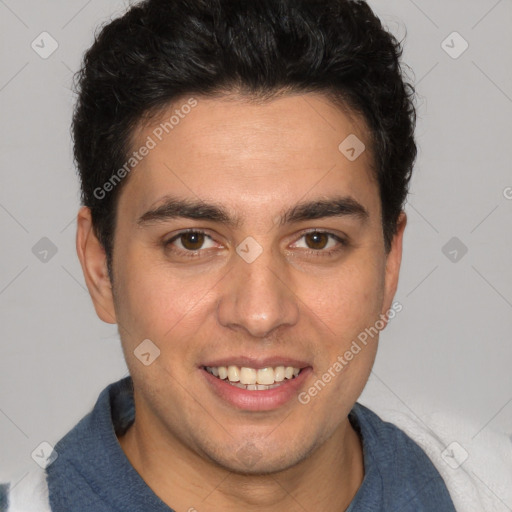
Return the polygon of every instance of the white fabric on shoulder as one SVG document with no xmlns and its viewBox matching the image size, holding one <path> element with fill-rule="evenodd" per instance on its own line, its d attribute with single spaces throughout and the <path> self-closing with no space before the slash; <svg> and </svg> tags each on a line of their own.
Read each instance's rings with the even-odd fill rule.
<svg viewBox="0 0 512 512">
<path fill-rule="evenodd" d="M 15 487 L 9 490 L 8 501 L 8 512 L 51 512 L 48 494 L 48 487 L 46 479 L 46 470 L 39 468 L 35 468 L 30 471 L 28 475 L 15 485 Z M 14 484 L 11 481 L 11 486 Z"/>
<path fill-rule="evenodd" d="M 478 433 L 478 427 L 468 421 L 446 413 L 435 413 L 423 418 L 424 423 L 410 414 L 389 409 L 380 409 L 379 414 L 383 420 L 391 422 L 400 428 L 425 451 L 444 480 L 458 512 L 512 512 L 512 441 L 506 434 L 486 429 Z"/>
</svg>

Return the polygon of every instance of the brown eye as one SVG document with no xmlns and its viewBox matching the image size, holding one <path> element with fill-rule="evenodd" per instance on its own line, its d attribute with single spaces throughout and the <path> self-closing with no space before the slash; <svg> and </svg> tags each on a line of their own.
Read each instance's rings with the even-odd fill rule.
<svg viewBox="0 0 512 512">
<path fill-rule="evenodd" d="M 329 241 L 329 234 L 320 232 L 311 232 L 313 233 L 308 233 L 304 235 L 304 237 L 309 248 L 313 249 L 318 250 L 324 249 L 327 245 Z"/>
<path fill-rule="evenodd" d="M 306 254 L 313 256 L 324 256 L 326 257 L 335 256 L 349 246 L 349 244 L 345 239 L 330 232 L 315 230 L 309 232 L 303 233 L 299 240 L 292 245 L 292 247 L 299 248 Z"/>
<path fill-rule="evenodd" d="M 201 249 L 204 243 L 205 239 L 205 234 L 198 232 L 188 232 L 186 233 L 182 233 L 179 238 L 183 247 L 188 250 L 195 251 Z"/>
<path fill-rule="evenodd" d="M 189 230 L 180 232 L 167 241 L 163 242 L 164 248 L 172 254 L 178 257 L 188 257 L 199 258 L 216 247 L 215 241 L 205 232 L 198 230 L 191 229 Z"/>
</svg>

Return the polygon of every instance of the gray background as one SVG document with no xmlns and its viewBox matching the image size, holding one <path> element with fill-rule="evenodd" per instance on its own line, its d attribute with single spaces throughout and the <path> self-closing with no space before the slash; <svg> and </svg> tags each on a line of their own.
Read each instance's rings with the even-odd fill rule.
<svg viewBox="0 0 512 512">
<path fill-rule="evenodd" d="M 404 60 L 413 68 L 418 94 L 418 141 L 420 149 L 407 208 L 409 223 L 406 231 L 402 274 L 396 298 L 404 308 L 382 334 L 378 358 L 362 401 L 378 411 L 388 407 L 406 411 L 427 424 L 438 413 L 457 415 L 473 426 L 472 442 L 490 429 L 512 435 L 512 344 L 509 337 L 512 326 L 512 169 L 512 64 L 511 0 L 433 1 L 392 0 L 370 2 L 383 21 L 400 39 L 406 34 Z M 50 1 L 0 0 L 0 106 L 1 163 L 0 220 L 2 247 L 0 254 L 0 434 L 0 481 L 13 474 L 21 480 L 34 465 L 30 454 L 44 440 L 54 445 L 94 404 L 103 387 L 127 374 L 116 326 L 102 323 L 95 314 L 75 251 L 75 218 L 79 203 L 78 183 L 72 163 L 69 129 L 73 100 L 70 84 L 84 50 L 91 44 L 95 27 L 122 13 L 128 2 L 108 0 L 54 0 Z M 30 46 L 46 30 L 60 45 L 49 58 L 43 59 Z M 41 262 L 32 249 L 45 236 L 58 250 Z M 470 45 L 457 59 L 452 56 L 462 48 L 462 40 L 452 36 L 446 41 L 451 57 L 441 43 L 456 30 Z M 455 236 L 455 245 L 444 246 Z"/>
</svg>

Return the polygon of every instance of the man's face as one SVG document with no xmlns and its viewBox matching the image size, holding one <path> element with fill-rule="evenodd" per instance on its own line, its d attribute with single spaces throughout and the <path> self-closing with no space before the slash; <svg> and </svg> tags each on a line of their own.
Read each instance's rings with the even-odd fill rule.
<svg viewBox="0 0 512 512">
<path fill-rule="evenodd" d="M 146 144 L 149 135 L 157 144 L 131 173 L 119 199 L 114 247 L 114 281 L 115 315 L 134 386 L 138 425 L 196 456 L 214 461 L 231 470 L 255 472 L 283 470 L 303 460 L 332 435 L 348 425 L 347 415 L 367 381 L 377 349 L 376 336 L 339 371 L 331 371 L 361 332 L 373 325 L 389 309 L 396 287 L 401 248 L 396 240 L 389 255 L 385 253 L 378 186 L 372 175 L 369 145 L 362 123 L 342 112 L 321 95 L 286 96 L 264 104 L 252 104 L 240 99 L 207 99 L 196 97 L 198 103 L 160 142 L 153 131 L 181 107 L 179 102 L 134 136 L 133 150 Z M 245 390 L 222 381 L 204 368 L 230 365 L 258 370 L 267 367 L 296 367 L 302 370 L 297 379 L 286 379 L 273 389 Z M 239 224 L 211 218 L 211 211 L 204 211 L 206 219 L 146 214 L 157 209 L 170 199 L 214 205 Z M 352 162 L 337 147 L 350 134 L 354 133 L 368 148 Z M 309 208 L 298 218 L 291 209 L 301 203 L 341 202 L 342 206 L 320 214 Z M 148 338 L 161 352 L 147 367 L 133 353 Z M 309 401 L 303 397 L 328 369 L 335 375 Z M 253 370 L 241 370 L 252 379 Z"/>
</svg>

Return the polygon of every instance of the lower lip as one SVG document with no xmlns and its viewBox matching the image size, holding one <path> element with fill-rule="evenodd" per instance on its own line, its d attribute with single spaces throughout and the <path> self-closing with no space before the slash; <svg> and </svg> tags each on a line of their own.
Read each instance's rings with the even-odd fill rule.
<svg viewBox="0 0 512 512">
<path fill-rule="evenodd" d="M 232 385 L 227 382 L 212 375 L 203 368 L 201 370 L 205 377 L 207 383 L 219 397 L 233 406 L 240 409 L 252 411 L 267 411 L 275 409 L 282 406 L 297 396 L 307 377 L 311 371 L 311 367 L 303 368 L 298 376 L 292 379 L 285 379 L 283 384 L 275 388 L 264 390 L 245 390 Z"/>
</svg>

